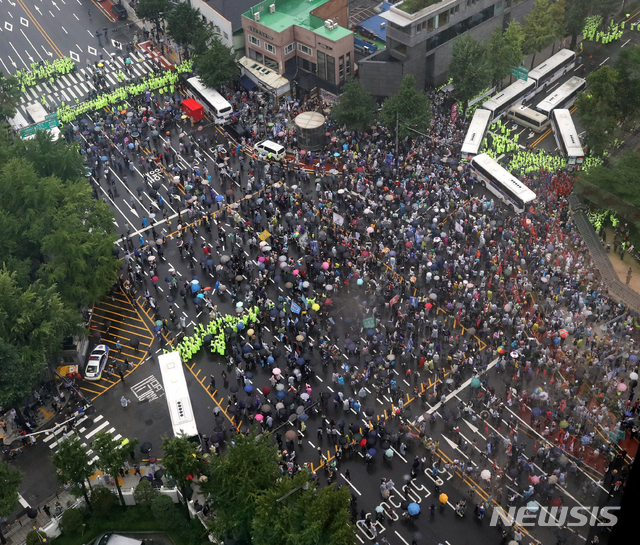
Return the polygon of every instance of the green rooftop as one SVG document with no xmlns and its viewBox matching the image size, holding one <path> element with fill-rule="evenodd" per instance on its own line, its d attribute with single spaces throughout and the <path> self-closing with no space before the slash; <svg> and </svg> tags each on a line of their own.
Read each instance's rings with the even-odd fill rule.
<svg viewBox="0 0 640 545">
<path fill-rule="evenodd" d="M 413 14 L 418 12 L 425 8 L 436 4 L 441 2 L 443 0 L 406 0 L 396 7 L 402 11 L 409 14 Z"/>
<path fill-rule="evenodd" d="M 324 26 L 324 20 L 312 15 L 313 10 L 324 4 L 329 0 L 265 0 L 243 14 L 246 18 L 253 19 L 256 12 L 260 13 L 260 24 L 277 32 L 281 32 L 292 26 L 298 26 L 314 32 L 331 41 L 336 41 L 353 33 L 349 30 L 340 26 L 331 31 Z M 276 6 L 275 13 L 269 13 L 269 7 L 272 3 Z"/>
</svg>

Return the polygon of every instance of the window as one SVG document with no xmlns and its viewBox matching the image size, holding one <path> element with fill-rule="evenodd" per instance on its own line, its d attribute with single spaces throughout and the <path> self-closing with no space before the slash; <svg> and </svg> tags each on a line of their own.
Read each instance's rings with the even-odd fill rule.
<svg viewBox="0 0 640 545">
<path fill-rule="evenodd" d="M 323 51 L 318 51 L 317 56 L 317 67 L 318 71 L 317 74 L 320 79 L 326 80 L 326 55 Z"/>
<path fill-rule="evenodd" d="M 249 48 L 249 57 L 254 60 L 258 61 L 259 63 L 263 63 L 263 61 L 264 57 L 262 53 L 255 50 L 251 48 Z"/>
<path fill-rule="evenodd" d="M 452 16 L 457 13 L 459 12 L 459 4 L 450 9 L 450 15 Z"/>
<path fill-rule="evenodd" d="M 227 39 L 228 41 L 229 37 L 227 33 L 223 31 L 223 35 L 226 41 Z"/>
<path fill-rule="evenodd" d="M 499 14 L 503 13 L 504 9 L 504 0 L 499 0 L 495 5 L 495 15 L 499 15 Z"/>
<path fill-rule="evenodd" d="M 434 17 L 435 18 L 430 18 L 427 22 L 427 28 L 428 32 L 430 32 L 437 28 L 436 18 Z"/>
<path fill-rule="evenodd" d="M 272 44 L 265 42 L 264 45 L 265 48 L 268 52 L 273 53 L 275 54 L 276 50 L 276 49 Z"/>
<path fill-rule="evenodd" d="M 252 35 L 249 35 L 249 42 L 253 45 L 260 47 L 261 43 L 259 39 Z"/>
<path fill-rule="evenodd" d="M 448 23 L 449 17 L 449 13 L 450 12 L 446 11 L 444 12 L 439 14 L 438 17 L 439 22 L 438 23 L 438 27 L 440 27 Z"/>
<path fill-rule="evenodd" d="M 344 56 L 340 56 L 339 59 L 339 81 L 342 82 L 344 81 Z"/>
<path fill-rule="evenodd" d="M 291 43 L 284 48 L 284 54 L 287 55 L 293 52 L 295 48 L 295 43 Z"/>
<path fill-rule="evenodd" d="M 349 51 L 346 55 L 345 62 L 346 60 L 346 75 L 349 76 L 351 72 L 351 64 L 350 53 Z"/>
<path fill-rule="evenodd" d="M 265 55 L 263 63 L 266 67 L 279 72 L 279 65 L 277 61 Z"/>
<path fill-rule="evenodd" d="M 330 84 L 335 84 L 335 57 L 328 55 L 326 55 L 327 75 L 326 79 Z"/>
<path fill-rule="evenodd" d="M 312 48 L 300 43 L 297 44 L 299 51 L 306 55 L 311 56 L 313 55 L 313 51 Z"/>
</svg>

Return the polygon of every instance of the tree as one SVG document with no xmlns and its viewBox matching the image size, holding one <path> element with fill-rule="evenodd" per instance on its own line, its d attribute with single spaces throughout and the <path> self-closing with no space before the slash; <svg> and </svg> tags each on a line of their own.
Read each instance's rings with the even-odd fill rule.
<svg viewBox="0 0 640 545">
<path fill-rule="evenodd" d="M 0 70 L 0 122 L 5 121 L 14 116 L 16 112 L 16 108 L 19 102 L 21 94 L 18 79 L 10 75 L 5 77 L 2 70 Z"/>
<path fill-rule="evenodd" d="M 531 65 L 532 69 L 535 64 L 536 53 L 543 50 L 554 42 L 558 30 L 558 26 L 549 8 L 550 6 L 549 0 L 536 0 L 533 10 L 525 17 L 525 22 L 524 29 L 525 39 L 523 45 L 523 51 L 526 55 L 533 54 Z"/>
<path fill-rule="evenodd" d="M 150 506 L 155 499 L 160 493 L 157 490 L 156 491 L 148 480 L 141 480 L 136 487 L 134 491 L 134 497 L 136 505 Z"/>
<path fill-rule="evenodd" d="M 72 509 L 67 509 L 63 512 L 62 517 L 60 523 L 63 532 L 68 533 L 74 533 L 78 531 L 82 525 L 83 521 L 83 517 L 82 513 L 80 509 L 70 508 Z"/>
<path fill-rule="evenodd" d="M 237 75 L 238 71 L 233 51 L 225 45 L 222 42 L 216 35 L 209 40 L 207 49 L 194 55 L 194 68 L 204 84 L 209 87 L 214 88 L 227 83 Z"/>
<path fill-rule="evenodd" d="M 566 25 L 567 31 L 572 36 L 571 45 L 570 44 L 571 49 L 575 48 L 577 40 L 577 36 L 583 32 L 585 19 L 594 12 L 594 8 L 595 0 L 565 0 L 565 9 L 564 24 Z"/>
<path fill-rule="evenodd" d="M 164 452 L 163 463 L 167 472 L 176 482 L 186 505 L 191 496 L 191 484 L 193 479 L 204 471 L 206 465 L 196 453 L 196 449 L 195 444 L 189 441 L 187 437 L 176 437 L 171 439 L 164 438 L 162 447 Z M 187 516 L 189 518 L 188 509 Z"/>
<path fill-rule="evenodd" d="M 274 486 L 279 476 L 277 446 L 271 444 L 271 436 L 267 434 L 258 436 L 254 432 L 246 436 L 240 434 L 235 436 L 235 445 L 230 447 L 229 452 L 224 456 L 211 458 L 208 470 L 208 480 L 200 485 L 204 493 L 208 493 L 216 510 L 216 516 L 209 522 L 211 531 L 219 539 L 225 539 L 231 536 L 239 540 L 247 540 L 252 536 L 253 521 L 256 515 L 256 503 L 258 495 Z"/>
<path fill-rule="evenodd" d="M 381 113 L 381 120 L 384 126 L 396 133 L 399 138 L 405 138 L 409 136 L 416 136 L 415 131 L 424 132 L 430 130 L 431 112 L 431 105 L 427 96 L 424 92 L 416 90 L 415 81 L 413 75 L 408 75 L 403 78 L 398 94 L 387 98 L 384 102 Z"/>
<path fill-rule="evenodd" d="M 106 473 L 113 476 L 121 503 L 125 507 L 125 502 L 122 493 L 119 481 L 119 472 L 128 456 L 129 450 L 134 449 L 138 442 L 137 438 L 132 440 L 127 444 L 127 450 L 121 447 L 123 440 L 117 440 L 109 433 L 105 431 L 99 431 L 96 435 L 92 444 L 92 448 L 98 458 L 95 464 Z"/>
<path fill-rule="evenodd" d="M 622 49 L 614 66 L 615 69 L 618 73 L 618 85 L 616 86 L 617 104 L 623 118 L 635 118 L 640 110 L 640 46 L 636 46 Z"/>
<path fill-rule="evenodd" d="M 47 535 L 44 531 L 38 530 L 31 530 L 26 537 L 26 545 L 41 545 L 47 541 Z"/>
<path fill-rule="evenodd" d="M 41 280 L 25 287 L 19 285 L 19 276 L 17 272 L 10 272 L 6 267 L 0 270 L 0 405 L 7 407 L 21 404 L 22 399 L 31 392 L 32 385 L 41 379 L 46 369 L 47 357 L 59 349 L 64 336 L 75 330 L 78 314 L 65 308 L 54 286 L 46 288 Z M 0 226 L 3 219 L 0 215 Z"/>
<path fill-rule="evenodd" d="M 213 30 L 206 24 L 199 9 L 193 8 L 187 2 L 181 2 L 170 11 L 166 18 L 167 22 L 167 30 L 172 39 L 186 50 L 193 44 L 198 32 L 202 32 L 207 26 L 210 28 L 210 34 L 213 35 Z"/>
<path fill-rule="evenodd" d="M 372 96 L 365 90 L 360 81 L 350 77 L 345 83 L 341 93 L 337 101 L 332 108 L 332 115 L 339 125 L 345 126 L 349 131 L 362 131 L 366 130 L 374 123 L 374 119 L 376 108 L 376 103 Z"/>
<path fill-rule="evenodd" d="M 19 470 L 0 461 L 0 517 L 4 517 L 13 512 L 18 501 L 18 489 L 24 475 Z M 6 544 L 6 539 L 2 531 L 2 526 L 0 523 L 0 543 Z"/>
<path fill-rule="evenodd" d="M 89 509 L 92 510 L 92 506 L 87 491 L 86 483 L 94 472 L 94 468 L 87 450 L 82 444 L 77 435 L 59 441 L 59 448 L 52 456 L 52 463 L 57 469 L 58 476 L 64 483 L 71 482 L 80 486 L 83 495 Z"/>
<path fill-rule="evenodd" d="M 173 6 L 170 0 L 140 0 L 135 9 L 136 15 L 141 19 L 148 20 L 154 22 L 157 32 L 160 27 L 160 22 L 166 20 L 166 18 L 171 11 Z"/>
<path fill-rule="evenodd" d="M 577 188 L 583 191 L 586 191 L 581 186 L 582 183 L 594 185 L 614 195 L 623 201 L 635 207 L 640 207 L 640 193 L 638 192 L 637 173 L 637 166 L 640 160 L 640 152 L 636 151 L 628 151 L 617 157 L 611 157 L 612 164 L 607 166 L 602 165 L 594 167 L 580 173 L 580 177 L 577 181 Z"/>
<path fill-rule="evenodd" d="M 492 79 L 492 68 L 490 64 L 490 56 L 486 45 L 467 34 L 457 39 L 453 46 L 453 51 L 449 71 L 453 83 L 455 96 L 464 106 L 465 110 L 467 102 L 488 86 Z"/>
<path fill-rule="evenodd" d="M 348 488 L 336 489 L 332 487 L 315 489 L 308 473 L 302 472 L 293 478 L 281 477 L 275 485 L 259 495 L 256 502 L 256 514 L 253 524 L 253 537 L 252 542 L 256 545 L 292 545 L 321 543 L 325 545 L 350 545 L 354 543 L 355 533 L 350 521 L 349 507 L 350 497 Z"/>
<path fill-rule="evenodd" d="M 511 74 L 511 69 L 520 65 L 523 58 L 522 47 L 525 37 L 522 25 L 516 21 L 511 21 L 508 26 L 503 32 L 502 26 L 497 26 L 487 44 L 488 54 L 488 63 L 492 73 L 492 80 L 494 85 L 498 85 L 505 77 Z"/>
<path fill-rule="evenodd" d="M 589 75 L 587 79 L 589 92 L 579 93 L 575 103 L 581 121 L 586 131 L 585 143 L 589 146 L 591 153 L 599 155 L 609 146 L 617 129 L 617 124 L 621 114 L 617 104 L 616 91 L 619 84 L 619 73 L 606 64 Z"/>
<path fill-rule="evenodd" d="M 565 4 L 565 0 L 556 0 L 551 2 L 548 9 L 550 18 L 553 22 L 553 26 L 554 38 L 557 40 L 562 39 L 567 33 L 567 26 L 565 20 L 565 13 L 566 9 Z"/>
</svg>

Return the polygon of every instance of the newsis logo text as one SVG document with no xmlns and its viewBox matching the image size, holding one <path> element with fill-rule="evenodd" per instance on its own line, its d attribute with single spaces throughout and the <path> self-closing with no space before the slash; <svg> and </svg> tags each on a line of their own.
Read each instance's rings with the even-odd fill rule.
<svg viewBox="0 0 640 545">
<path fill-rule="evenodd" d="M 522 527 L 545 526 L 557 526 L 582 527 L 586 526 L 611 527 L 618 523 L 618 518 L 613 512 L 619 510 L 620 506 L 601 507 L 568 507 L 562 506 L 541 510 L 537 513 L 532 513 L 525 507 L 510 507 L 506 512 L 502 509 L 494 509 L 490 522 L 490 526 L 496 526 L 499 520 L 506 526 L 518 525 Z"/>
</svg>

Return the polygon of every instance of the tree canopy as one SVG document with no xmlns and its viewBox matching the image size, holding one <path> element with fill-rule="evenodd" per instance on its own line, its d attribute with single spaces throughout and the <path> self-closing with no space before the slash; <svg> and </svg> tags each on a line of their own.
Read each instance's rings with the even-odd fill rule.
<svg viewBox="0 0 640 545">
<path fill-rule="evenodd" d="M 189 47 L 202 41 L 208 42 L 214 36 L 213 26 L 204 20 L 199 9 L 191 7 L 189 3 L 185 2 L 180 2 L 169 13 L 166 17 L 168 34 L 181 46 L 186 49 L 188 54 Z"/>
<path fill-rule="evenodd" d="M 8 516 L 15 508 L 18 501 L 18 491 L 23 475 L 19 470 L 0 461 L 0 517 Z M 7 542 L 2 530 L 2 525 L 0 525 L 0 541 L 3 545 Z"/>
<path fill-rule="evenodd" d="M 208 42 L 205 36 L 206 48 L 200 42 L 196 42 L 196 53 L 194 56 L 194 67 L 198 75 L 206 86 L 214 88 L 227 83 L 236 76 L 238 70 L 233 51 L 224 44 L 217 36 L 213 36 Z M 202 36 L 198 39 L 202 40 Z"/>
<path fill-rule="evenodd" d="M 552 2 L 549 0 L 536 0 L 533 10 L 525 17 L 523 51 L 526 54 L 534 54 L 532 60 L 531 67 L 535 66 L 535 53 L 539 52 L 552 44 L 554 40 L 563 36 L 566 28 L 564 12 L 565 12 L 564 0 L 556 0 Z"/>
<path fill-rule="evenodd" d="M 493 74 L 490 59 L 489 52 L 485 43 L 477 40 L 470 35 L 464 35 L 454 42 L 452 58 L 450 65 L 450 74 L 452 78 L 456 98 L 466 107 L 467 102 L 488 86 L 491 82 Z"/>
<path fill-rule="evenodd" d="M 163 463 L 168 473 L 176 482 L 186 502 L 190 497 L 189 490 L 192 480 L 204 470 L 205 464 L 197 453 L 195 444 L 189 441 L 187 437 L 175 437 L 173 438 L 164 438 L 162 447 L 164 452 Z"/>
<path fill-rule="evenodd" d="M 0 70 L 0 122 L 5 121 L 15 115 L 16 109 L 20 99 L 21 94 L 18 79 L 10 75 L 5 77 L 2 70 Z"/>
<path fill-rule="evenodd" d="M 349 130 L 363 131 L 368 129 L 374 122 L 374 118 L 376 109 L 376 103 L 373 97 L 364 88 L 360 80 L 350 78 L 345 82 L 340 95 L 337 101 L 332 108 L 332 115 L 339 125 L 344 125 Z"/>
<path fill-rule="evenodd" d="M 142 19 L 152 21 L 158 25 L 162 21 L 166 20 L 166 18 L 171 11 L 173 7 L 171 0 L 139 0 L 139 1 L 135 8 L 136 15 Z"/>
<path fill-rule="evenodd" d="M 415 80 L 412 75 L 407 75 L 403 79 L 397 94 L 387 98 L 383 104 L 381 115 L 382 124 L 395 134 L 398 126 L 398 135 L 401 139 L 410 136 L 417 136 L 414 131 L 427 132 L 430 127 L 431 119 L 431 105 L 427 96 L 424 92 L 416 89 Z"/>
<path fill-rule="evenodd" d="M 488 62 L 491 72 L 493 83 L 497 85 L 506 77 L 510 75 L 512 69 L 520 65 L 523 58 L 522 47 L 525 38 L 523 26 L 516 21 L 511 21 L 508 26 L 503 32 L 502 26 L 496 26 L 487 44 L 488 54 Z"/>
<path fill-rule="evenodd" d="M 60 441 L 58 450 L 52 456 L 52 463 L 56 467 L 58 476 L 64 483 L 71 482 L 79 486 L 89 509 L 92 507 L 88 496 L 85 482 L 94 472 L 94 468 L 87 450 L 82 444 L 78 436 L 74 435 Z"/>
<path fill-rule="evenodd" d="M 91 446 L 97 457 L 96 466 L 114 478 L 121 505 L 126 506 L 119 482 L 119 471 L 128 457 L 130 450 L 135 448 L 138 442 L 135 438 L 127 444 L 127 449 L 122 448 L 122 444 L 124 440 L 117 440 L 109 433 L 105 431 L 100 431 L 95 436 L 95 438 Z"/>
</svg>

